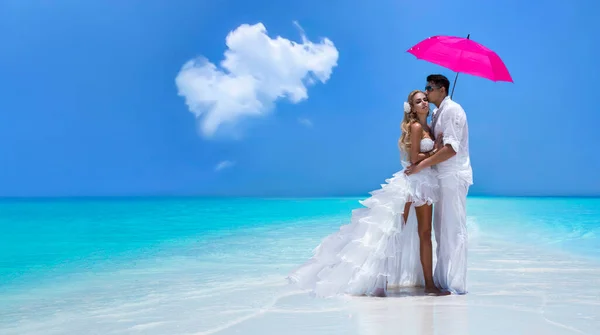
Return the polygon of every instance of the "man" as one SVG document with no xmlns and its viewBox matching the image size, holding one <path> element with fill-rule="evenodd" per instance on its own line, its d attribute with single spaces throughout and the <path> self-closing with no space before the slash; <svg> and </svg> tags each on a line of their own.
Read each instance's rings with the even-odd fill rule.
<svg viewBox="0 0 600 335">
<path fill-rule="evenodd" d="M 434 227 L 437 246 L 436 251 L 437 261 L 434 272 L 434 282 L 440 289 L 449 291 L 456 294 L 466 294 L 467 253 L 466 198 L 469 188 L 473 183 L 468 144 L 468 127 L 466 115 L 462 107 L 448 96 L 450 82 L 444 75 L 434 74 L 427 77 L 427 85 L 425 89 L 428 100 L 437 107 L 433 112 L 432 123 L 432 133 L 437 142 L 441 142 L 443 146 L 437 150 L 432 151 L 428 157 L 420 162 L 407 168 L 405 172 L 408 175 L 419 172 L 423 168 L 431 166 L 437 171 L 440 188 L 440 201 L 434 205 Z"/>
</svg>

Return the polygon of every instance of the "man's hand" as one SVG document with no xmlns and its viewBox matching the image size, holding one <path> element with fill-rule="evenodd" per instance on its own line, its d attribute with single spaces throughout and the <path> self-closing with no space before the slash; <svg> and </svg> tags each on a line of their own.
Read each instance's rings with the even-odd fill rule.
<svg viewBox="0 0 600 335">
<path fill-rule="evenodd" d="M 413 164 L 406 168 L 404 172 L 407 175 L 409 175 L 417 173 L 420 171 L 421 171 L 422 167 L 421 167 L 418 162 L 417 164 Z"/>
</svg>

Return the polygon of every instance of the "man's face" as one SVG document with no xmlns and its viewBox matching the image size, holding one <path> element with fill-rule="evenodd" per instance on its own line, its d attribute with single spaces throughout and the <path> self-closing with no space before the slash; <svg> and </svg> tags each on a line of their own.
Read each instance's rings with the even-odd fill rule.
<svg viewBox="0 0 600 335">
<path fill-rule="evenodd" d="M 442 87 L 438 86 L 432 82 L 428 82 L 425 88 L 425 91 L 427 95 L 428 100 L 433 103 L 438 104 L 443 100 L 442 98 L 443 94 L 443 90 L 446 90 Z"/>
</svg>

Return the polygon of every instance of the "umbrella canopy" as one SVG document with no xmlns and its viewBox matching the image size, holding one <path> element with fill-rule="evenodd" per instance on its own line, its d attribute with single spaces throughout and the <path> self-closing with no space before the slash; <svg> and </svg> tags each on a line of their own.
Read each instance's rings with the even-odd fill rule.
<svg viewBox="0 0 600 335">
<path fill-rule="evenodd" d="M 418 59 L 424 60 L 447 68 L 458 73 L 464 73 L 488 79 L 494 81 L 500 81 L 513 82 L 512 78 L 506 66 L 499 56 L 493 51 L 481 44 L 470 39 L 470 34 L 467 38 L 452 36 L 443 36 L 439 35 L 430 37 L 416 44 L 407 51 L 412 54 Z"/>
</svg>

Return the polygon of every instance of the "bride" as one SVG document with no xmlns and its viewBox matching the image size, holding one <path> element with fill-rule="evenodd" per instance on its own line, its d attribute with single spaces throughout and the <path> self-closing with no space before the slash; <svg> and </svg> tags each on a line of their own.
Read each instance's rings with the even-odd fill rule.
<svg viewBox="0 0 600 335">
<path fill-rule="evenodd" d="M 340 230 L 326 237 L 314 251 L 314 256 L 289 274 L 288 280 L 303 289 L 310 289 L 318 296 L 326 297 L 341 294 L 379 296 L 387 296 L 389 287 L 424 286 L 426 295 L 446 295 L 450 292 L 443 292 L 434 285 L 432 273 L 432 243 L 431 238 L 432 216 L 432 204 L 438 201 L 438 182 L 434 170 L 429 167 L 409 176 L 405 175 L 403 170 L 411 164 L 427 158 L 437 150 L 438 144 L 434 142 L 426 121 L 429 114 L 429 106 L 426 95 L 418 89 L 410 93 L 404 105 L 404 116 L 401 126 L 402 133 L 398 142 L 403 169 L 392 176 L 380 189 L 370 192 L 371 196 L 359 202 L 366 207 L 352 211 L 351 223 L 342 226 Z"/>
</svg>

